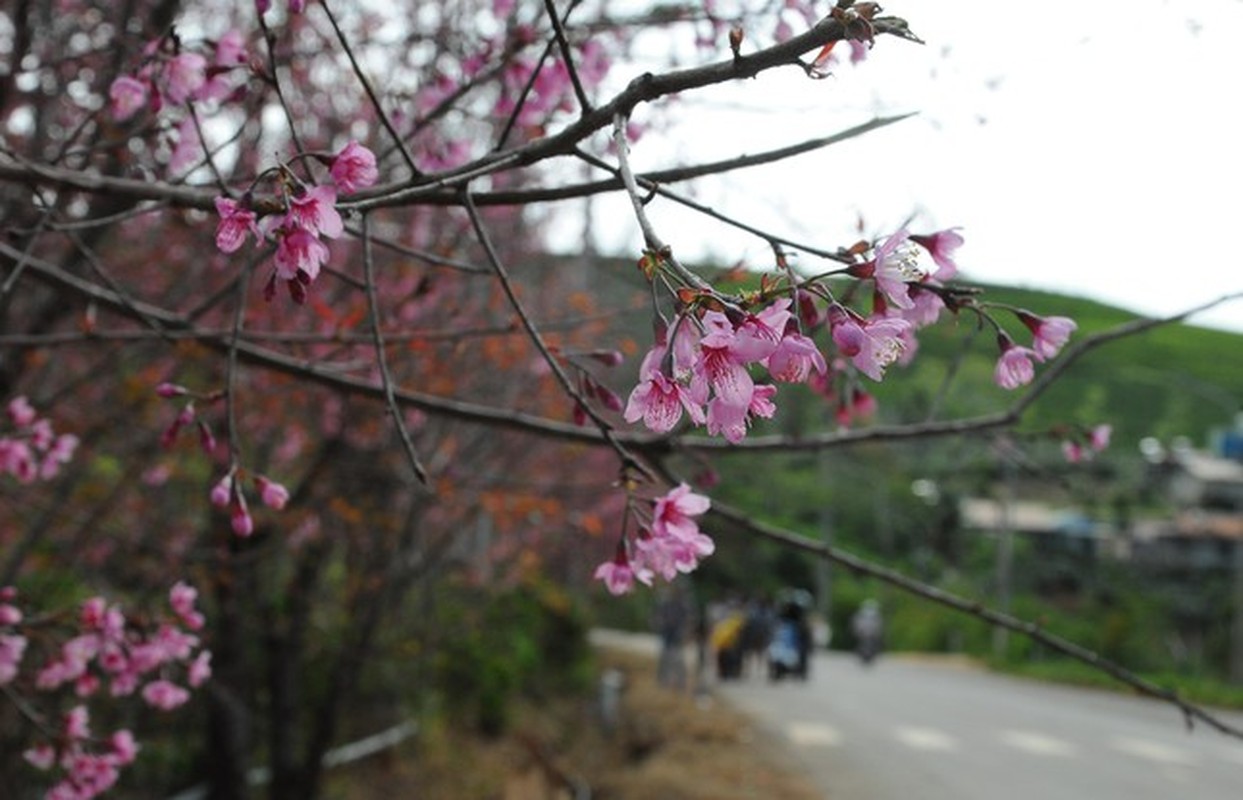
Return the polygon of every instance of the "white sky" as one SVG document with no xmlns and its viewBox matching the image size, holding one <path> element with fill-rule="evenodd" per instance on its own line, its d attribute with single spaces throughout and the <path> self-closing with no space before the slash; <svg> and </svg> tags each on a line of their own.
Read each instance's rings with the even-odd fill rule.
<svg viewBox="0 0 1243 800">
<path fill-rule="evenodd" d="M 631 151 L 636 169 L 656 168 L 750 153 L 835 132 L 876 115 L 918 110 L 920 116 L 777 167 L 758 168 L 700 184 L 695 197 L 718 210 L 790 238 L 829 247 L 854 242 L 861 214 L 867 235 L 882 235 L 915 214 L 914 232 L 961 225 L 966 241 L 958 260 L 967 277 L 1061 291 L 1095 298 L 1146 314 L 1175 313 L 1243 288 L 1243 262 L 1234 240 L 1243 216 L 1243 1 L 1109 0 L 1057 5 L 1005 4 L 980 0 L 890 0 L 885 11 L 905 17 L 926 46 L 883 37 L 863 65 L 838 67 L 834 76 L 818 83 L 791 69 L 686 99 L 676 109 L 685 122 L 672 130 L 642 138 Z M 764 243 L 658 201 L 648 208 L 657 230 L 681 258 L 770 264 Z M 598 245 L 637 254 L 638 231 L 625 198 L 612 198 L 596 208 Z M 1243 331 L 1243 300 L 1195 317 L 1195 323 Z M 626 81 L 645 67 L 618 69 Z"/>
</svg>

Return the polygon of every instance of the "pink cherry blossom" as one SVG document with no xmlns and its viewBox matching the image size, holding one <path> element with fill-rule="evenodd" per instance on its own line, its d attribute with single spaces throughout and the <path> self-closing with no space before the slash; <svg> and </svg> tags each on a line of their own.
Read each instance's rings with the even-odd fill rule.
<svg viewBox="0 0 1243 800">
<path fill-rule="evenodd" d="M 220 219 L 216 233 L 216 246 L 223 253 L 234 253 L 244 244 L 247 233 L 252 233 L 257 241 L 263 238 L 256 221 L 256 213 L 227 197 L 217 197 L 214 202 Z"/>
<path fill-rule="evenodd" d="M 636 574 L 623 548 L 619 547 L 618 552 L 614 559 L 599 565 L 592 576 L 596 579 L 603 582 L 610 593 L 614 595 L 622 595 L 631 591 L 634 585 Z"/>
<path fill-rule="evenodd" d="M 212 674 L 210 663 L 211 659 L 211 655 L 210 651 L 205 650 L 200 652 L 190 665 L 187 672 L 187 681 L 191 687 L 196 688 L 200 686 L 210 678 Z"/>
<path fill-rule="evenodd" d="M 734 331 L 731 346 L 734 357 L 745 363 L 761 362 L 772 354 L 782 339 L 789 321 L 793 315 L 789 310 L 791 303 L 790 298 L 781 298 L 759 313 L 745 315 Z"/>
<path fill-rule="evenodd" d="M 110 108 L 113 117 L 117 122 L 122 122 L 130 118 L 147 104 L 149 97 L 149 89 L 148 84 L 129 75 L 122 75 L 114 80 L 109 90 Z"/>
<path fill-rule="evenodd" d="M 1088 439 L 1089 446 L 1096 451 L 1102 451 L 1108 447 L 1110 442 L 1112 431 L 1112 426 L 1108 424 L 1101 424 L 1094 427 L 1089 431 Z"/>
<path fill-rule="evenodd" d="M 289 492 L 284 486 L 263 476 L 257 476 L 256 481 L 262 501 L 268 507 L 278 510 L 283 509 L 289 500 Z"/>
<path fill-rule="evenodd" d="M 708 404 L 707 429 L 710 435 L 722 435 L 730 442 L 736 444 L 744 439 L 751 419 L 755 417 L 770 418 L 775 414 L 776 406 L 772 399 L 778 389 L 775 385 L 756 385 L 747 408 L 743 409 L 722 402 L 716 397 Z"/>
<path fill-rule="evenodd" d="M 888 366 L 899 359 L 907 346 L 903 337 L 909 332 L 911 325 L 907 320 L 897 317 L 873 317 L 862 322 L 852 315 L 838 312 L 832 314 L 832 337 L 842 355 L 850 358 L 853 365 L 872 380 L 881 381 Z"/>
<path fill-rule="evenodd" d="M 658 536 L 668 535 L 689 540 L 698 530 L 698 526 L 692 518 L 704 514 L 710 507 L 710 501 L 708 497 L 694 493 L 687 484 L 683 483 L 672 489 L 656 501 L 653 512 L 652 533 Z"/>
<path fill-rule="evenodd" d="M 199 132 L 193 118 L 187 117 L 177 125 L 175 146 L 168 162 L 168 171 L 174 175 L 182 174 L 188 169 L 196 165 L 204 156 L 205 152 Z"/>
<path fill-rule="evenodd" d="M 622 417 L 631 424 L 641 419 L 650 431 L 665 433 L 673 429 L 685 411 L 695 424 L 703 424 L 705 420 L 702 404 L 696 401 L 689 389 L 665 374 L 661 366 L 666 354 L 666 348 L 659 345 L 651 350 L 645 358 L 640 368 L 640 382 L 631 392 Z"/>
<path fill-rule="evenodd" d="M 142 697 L 149 705 L 160 710 L 169 711 L 183 705 L 189 698 L 189 691 L 165 679 L 160 679 L 147 684 L 142 691 Z"/>
<path fill-rule="evenodd" d="M 237 536 L 244 538 L 252 535 L 254 528 L 254 523 L 245 502 L 239 493 L 237 502 L 234 503 L 231 513 L 231 528 Z"/>
<path fill-rule="evenodd" d="M 28 427 L 36 420 L 37 414 L 25 396 L 18 396 L 11 399 L 7 407 L 7 413 L 12 424 L 17 427 Z"/>
<path fill-rule="evenodd" d="M 1060 316 L 1041 317 L 1027 312 L 1019 312 L 1018 317 L 1033 334 L 1032 348 L 1041 361 L 1055 357 L 1068 341 L 1070 336 L 1077 328 L 1077 324 L 1069 318 Z"/>
<path fill-rule="evenodd" d="M 923 280 L 925 273 L 919 269 L 914 248 L 909 242 L 909 233 L 904 229 L 900 229 L 889 237 L 877 248 L 873 262 L 873 278 L 878 289 L 888 301 L 898 308 L 907 309 L 913 304 L 909 294 L 908 282 Z"/>
<path fill-rule="evenodd" d="M 1032 349 L 1016 345 L 1007 337 L 999 335 L 999 341 L 1002 351 L 994 371 L 994 381 L 1000 387 L 1011 390 L 1030 383 L 1034 376 L 1033 360 L 1040 360 L 1039 355 Z"/>
<path fill-rule="evenodd" d="M 30 748 L 23 752 L 23 758 L 35 768 L 46 771 L 50 769 L 55 764 L 56 756 L 55 748 L 51 744 L 44 743 Z"/>
<path fill-rule="evenodd" d="M 200 630 L 205 623 L 203 615 L 195 609 L 195 604 L 198 594 L 198 590 L 180 581 L 171 588 L 169 596 L 170 604 L 177 615 L 185 626 L 192 630 Z"/>
<path fill-rule="evenodd" d="M 220 479 L 212 488 L 209 495 L 211 503 L 216 506 L 222 508 L 228 506 L 232 498 L 233 476 L 231 472 Z"/>
<path fill-rule="evenodd" d="M 91 736 L 89 724 L 90 718 L 89 712 L 85 706 L 79 705 L 71 709 L 66 713 L 64 723 L 64 733 L 70 739 L 85 739 Z"/>
<path fill-rule="evenodd" d="M 783 337 L 772 354 L 767 357 L 766 366 L 774 380 L 793 383 L 805 383 L 813 370 L 821 374 L 827 371 L 826 361 L 816 345 L 811 339 L 795 331 Z"/>
<path fill-rule="evenodd" d="M 320 235 L 330 238 L 337 238 L 343 233 L 343 224 L 340 216 L 336 209 L 337 191 L 333 186 L 314 186 L 289 200 L 289 210 L 285 220 L 285 227 L 293 229 L 302 229 L 314 235 Z"/>
<path fill-rule="evenodd" d="M 939 268 L 932 276 L 933 279 L 943 281 L 952 279 L 957 275 L 958 269 L 957 265 L 953 258 L 953 254 L 964 242 L 963 237 L 957 232 L 958 228 L 952 228 L 925 235 L 912 234 L 909 239 L 926 249 Z"/>
<path fill-rule="evenodd" d="M 116 763 L 120 765 L 127 765 L 133 762 L 136 758 L 139 747 L 130 731 L 126 729 L 121 729 L 114 732 L 109 738 L 109 745 Z"/>
<path fill-rule="evenodd" d="M 26 636 L 11 634 L 0 634 L 0 686 L 10 683 L 15 679 L 28 644 Z"/>
<path fill-rule="evenodd" d="M 333 159 L 330 170 L 333 181 L 342 192 L 349 193 L 372 185 L 379 179 L 375 156 L 370 150 L 354 141 L 350 141 Z"/>
<path fill-rule="evenodd" d="M 214 61 L 215 65 L 225 67 L 246 64 L 248 58 L 245 43 L 245 38 L 241 31 L 234 29 L 229 29 L 217 41 L 215 50 Z"/>
<path fill-rule="evenodd" d="M 695 371 L 711 388 L 721 402 L 744 410 L 749 405 L 755 383 L 746 368 L 748 350 L 753 350 L 756 339 L 752 336 L 738 337 L 722 314 L 710 311 L 703 320 L 710 330 L 699 342 L 699 359 L 695 364 Z"/>
<path fill-rule="evenodd" d="M 277 277 L 287 281 L 298 281 L 305 284 L 313 282 L 318 275 L 321 267 L 327 260 L 330 254 L 327 246 L 313 233 L 304 228 L 297 227 L 284 229 L 274 257 Z"/>
<path fill-rule="evenodd" d="M 170 101 L 176 104 L 183 103 L 205 84 L 207 62 L 205 57 L 198 53 L 186 52 L 173 57 L 165 65 L 165 94 Z"/>
</svg>

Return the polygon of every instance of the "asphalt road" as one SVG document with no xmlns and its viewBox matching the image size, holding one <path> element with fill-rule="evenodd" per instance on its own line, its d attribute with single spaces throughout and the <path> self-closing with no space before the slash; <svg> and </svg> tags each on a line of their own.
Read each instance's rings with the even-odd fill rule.
<svg viewBox="0 0 1243 800">
<path fill-rule="evenodd" d="M 786 743 L 832 800 L 1049 800 L 1238 800 L 1243 797 L 1243 740 L 1229 738 L 1199 725 L 1189 733 L 1178 710 L 1159 702 L 1098 691 L 1062 687 L 997 676 L 959 663 L 887 656 L 868 669 L 850 655 L 817 654 L 809 680 L 772 683 L 758 676 L 713 688 Z M 1243 726 L 1243 714 L 1223 717 Z"/>
</svg>

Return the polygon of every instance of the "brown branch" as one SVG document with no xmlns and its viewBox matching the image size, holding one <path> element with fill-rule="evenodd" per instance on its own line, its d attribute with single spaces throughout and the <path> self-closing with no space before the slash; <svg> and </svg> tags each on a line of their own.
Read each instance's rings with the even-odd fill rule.
<svg viewBox="0 0 1243 800">
<path fill-rule="evenodd" d="M 376 294 L 375 270 L 369 228 L 369 216 L 364 214 L 362 218 L 363 254 L 366 294 L 375 352 L 381 376 L 381 382 L 386 409 L 397 431 L 409 464 L 419 482 L 425 486 L 428 484 L 428 476 L 408 431 L 397 403 L 384 340 L 382 321 Z"/>
<path fill-rule="evenodd" d="M 612 427 L 578 391 L 555 356 L 551 352 L 535 324 L 517 295 L 506 270 L 487 233 L 477 209 L 466 191 L 464 199 L 466 208 L 478 239 L 510 304 L 514 309 L 528 337 L 537 349 L 564 391 L 592 421 L 598 430 L 601 438 L 616 452 L 626 471 L 633 470 L 650 477 L 650 470 L 617 439 Z"/>
<path fill-rule="evenodd" d="M 350 63 L 351 67 L 364 90 L 382 125 L 392 138 L 412 176 L 416 177 L 422 174 L 415 164 L 413 157 L 405 142 L 394 126 L 389 116 L 384 109 L 370 79 L 363 70 L 329 6 L 328 0 L 321 0 L 320 5 Z"/>
</svg>

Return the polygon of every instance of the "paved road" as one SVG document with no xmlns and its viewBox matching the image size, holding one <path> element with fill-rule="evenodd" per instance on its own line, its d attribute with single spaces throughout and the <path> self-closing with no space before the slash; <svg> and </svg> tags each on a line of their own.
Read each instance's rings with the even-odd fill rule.
<svg viewBox="0 0 1243 800">
<path fill-rule="evenodd" d="M 758 678 L 716 687 L 724 696 L 788 743 L 832 800 L 1048 800 L 1051 796 L 1065 800 L 1238 800 L 1243 797 L 1243 743 L 1199 726 L 1189 734 L 1176 710 L 1156 702 L 1102 692 L 1046 685 L 998 676 L 950 662 L 885 657 L 869 670 L 847 655 L 818 653 L 809 681 L 772 684 Z M 1243 715 L 1227 715 L 1234 724 L 1243 725 Z"/>
</svg>

